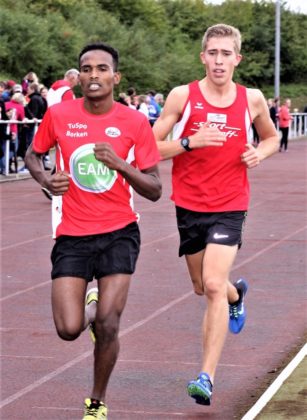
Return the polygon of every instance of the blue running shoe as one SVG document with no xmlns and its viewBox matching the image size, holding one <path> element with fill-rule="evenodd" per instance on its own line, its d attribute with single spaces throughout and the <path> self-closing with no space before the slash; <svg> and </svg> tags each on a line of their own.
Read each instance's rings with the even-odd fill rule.
<svg viewBox="0 0 307 420">
<path fill-rule="evenodd" d="M 189 396 L 190 396 L 196 400 L 194 401 L 198 404 L 205 405 L 210 405 L 211 401 L 212 392 L 213 386 L 210 377 L 207 373 L 203 372 L 202 371 L 196 380 L 193 380 L 188 383 L 187 389 Z"/>
<path fill-rule="evenodd" d="M 244 305 L 244 298 L 247 292 L 248 288 L 247 282 L 241 278 L 234 283 L 239 295 L 239 299 L 236 303 L 229 304 L 229 330 L 234 334 L 238 334 L 243 328 L 245 323 L 246 317 L 246 311 Z"/>
</svg>

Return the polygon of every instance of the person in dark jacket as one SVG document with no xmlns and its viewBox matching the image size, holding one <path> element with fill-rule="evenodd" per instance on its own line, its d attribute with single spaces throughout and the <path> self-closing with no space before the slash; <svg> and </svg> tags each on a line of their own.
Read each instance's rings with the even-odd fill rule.
<svg viewBox="0 0 307 420">
<path fill-rule="evenodd" d="M 25 125 L 25 130 L 26 150 L 32 142 L 35 132 L 35 123 L 39 120 L 41 120 L 44 114 L 45 108 L 44 100 L 43 99 L 39 92 L 39 85 L 34 82 L 27 87 L 28 97 L 29 101 L 25 108 L 25 117 L 30 120 L 34 120 L 34 122 Z M 28 172 L 25 166 L 18 171 L 23 173 Z"/>
</svg>

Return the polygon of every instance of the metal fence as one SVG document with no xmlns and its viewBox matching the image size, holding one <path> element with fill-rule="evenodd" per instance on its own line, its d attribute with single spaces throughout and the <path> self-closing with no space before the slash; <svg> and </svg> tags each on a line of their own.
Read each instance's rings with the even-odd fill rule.
<svg viewBox="0 0 307 420">
<path fill-rule="evenodd" d="M 307 113 L 291 113 L 292 119 L 291 124 L 289 130 L 289 140 L 290 140 L 302 137 L 307 136 Z M 0 120 L 0 124 L 7 124 L 7 133 L 10 134 L 10 124 L 35 124 L 35 133 L 41 120 L 25 120 L 21 121 L 15 120 Z M 5 164 L 5 170 L 4 174 L 7 175 L 9 174 L 10 145 L 10 139 L 5 142 L 4 154 Z"/>
<path fill-rule="evenodd" d="M 289 139 L 292 139 L 300 137 L 305 136 L 307 135 L 307 113 L 291 113 L 292 118 L 291 125 L 289 131 Z"/>
<path fill-rule="evenodd" d="M 35 125 L 34 132 L 36 133 L 38 126 L 41 121 L 42 120 L 34 119 L 36 120 L 25 119 L 22 121 L 12 119 L 10 120 L 0 120 L 0 124 L 7 124 L 7 129 L 5 134 L 10 135 L 11 131 L 10 126 L 12 124 L 17 124 L 24 125 L 33 124 Z M 9 170 L 10 164 L 9 165 L 11 151 L 10 150 L 10 146 L 11 140 L 9 139 L 5 141 L 4 149 L 3 151 L 4 155 L 3 160 L 4 158 L 4 175 L 8 175 L 9 174 Z M 14 153 L 14 157 L 16 160 L 15 164 L 17 168 L 17 157 L 16 153 Z M 3 145 L 0 146 L 3 147 Z"/>
</svg>

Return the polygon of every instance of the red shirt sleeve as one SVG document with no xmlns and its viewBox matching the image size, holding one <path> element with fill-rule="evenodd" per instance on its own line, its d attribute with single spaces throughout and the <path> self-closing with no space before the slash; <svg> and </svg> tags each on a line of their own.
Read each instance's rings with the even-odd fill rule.
<svg viewBox="0 0 307 420">
<path fill-rule="evenodd" d="M 35 136 L 33 142 L 33 150 L 38 153 L 44 153 L 51 149 L 51 148 L 55 146 L 56 142 L 56 137 L 53 123 L 51 113 L 51 107 L 46 112 Z"/>
</svg>

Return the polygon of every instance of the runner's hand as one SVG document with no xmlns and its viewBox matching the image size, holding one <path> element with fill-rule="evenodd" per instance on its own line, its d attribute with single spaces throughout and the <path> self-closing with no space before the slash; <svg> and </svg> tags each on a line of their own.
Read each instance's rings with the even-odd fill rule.
<svg viewBox="0 0 307 420">
<path fill-rule="evenodd" d="M 50 177 L 50 179 L 48 183 L 47 188 L 53 195 L 57 196 L 62 195 L 66 192 L 67 192 L 69 188 L 70 176 L 67 172 L 62 171 L 58 171 Z"/>
<path fill-rule="evenodd" d="M 109 143 L 103 142 L 104 143 L 99 143 L 95 144 L 94 150 L 95 158 L 100 161 L 104 163 L 109 169 L 120 171 L 123 167 L 125 163 L 125 161 L 119 157 L 118 156 L 115 152 L 113 148 Z"/>
<path fill-rule="evenodd" d="M 210 127 L 210 122 L 206 122 L 200 126 L 199 130 L 193 135 L 189 136 L 190 142 L 190 146 L 192 149 L 204 147 L 209 146 L 215 146 L 219 147 L 223 146 L 227 139 L 223 132 L 216 127 Z"/>
<path fill-rule="evenodd" d="M 245 146 L 247 150 L 241 155 L 241 161 L 245 164 L 248 169 L 253 168 L 259 165 L 259 164 L 261 160 L 261 155 L 257 148 L 256 148 L 250 144 L 246 144 Z"/>
</svg>

